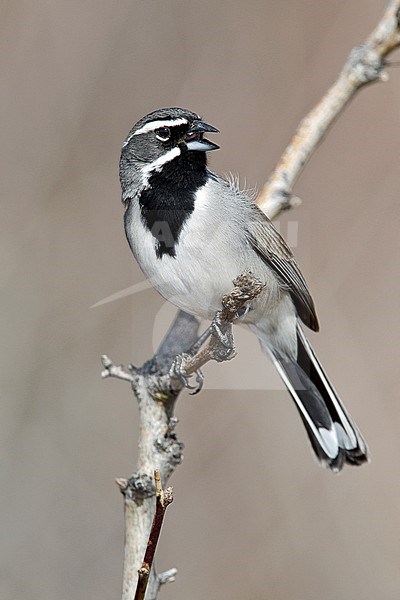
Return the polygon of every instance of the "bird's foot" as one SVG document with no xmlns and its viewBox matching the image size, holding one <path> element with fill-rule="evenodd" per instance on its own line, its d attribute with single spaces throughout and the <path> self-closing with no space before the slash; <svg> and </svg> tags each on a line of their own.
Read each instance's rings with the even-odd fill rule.
<svg viewBox="0 0 400 600">
<path fill-rule="evenodd" d="M 183 353 L 175 357 L 175 358 L 169 372 L 170 377 L 179 381 L 185 387 L 189 390 L 191 395 L 194 395 L 200 392 L 203 386 L 204 380 L 204 376 L 201 370 L 197 369 L 193 374 L 187 375 L 186 370 L 186 365 L 188 360 L 192 359 L 191 354 Z M 193 375 L 195 378 L 195 385 L 190 384 L 190 379 Z"/>
<path fill-rule="evenodd" d="M 211 337 L 212 333 L 212 328 L 210 325 L 204 332 L 189 349 L 186 354 L 187 354 L 192 357 L 196 355 L 207 340 Z"/>
<path fill-rule="evenodd" d="M 232 323 L 229 323 L 223 320 L 221 316 L 221 312 L 217 312 L 210 327 L 211 334 L 219 343 L 219 347 L 215 357 L 214 357 L 217 362 L 221 362 L 232 359 L 236 354 L 232 329 Z M 214 346 L 213 350 L 215 354 L 216 349 Z"/>
</svg>

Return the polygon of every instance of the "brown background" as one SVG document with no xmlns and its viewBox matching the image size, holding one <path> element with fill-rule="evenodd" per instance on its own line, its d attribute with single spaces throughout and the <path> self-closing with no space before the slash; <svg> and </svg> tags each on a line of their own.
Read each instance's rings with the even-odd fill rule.
<svg viewBox="0 0 400 600">
<path fill-rule="evenodd" d="M 122 502 L 113 480 L 130 474 L 135 463 L 137 414 L 129 387 L 120 381 L 101 381 L 99 355 L 106 351 L 115 361 L 142 364 L 168 321 L 163 301 L 151 289 L 93 309 L 92 304 L 143 279 L 124 240 L 117 168 L 121 142 L 134 122 L 150 110 L 167 105 L 189 106 L 219 128 L 221 151 L 212 155 L 212 169 L 239 172 L 249 186 L 262 185 L 297 124 L 334 79 L 352 46 L 362 41 L 380 17 L 386 2 L 373 0 L 200 1 L 158 0 L 38 0 L 3 1 L 0 28 L 0 72 L 2 105 L 1 320 L 2 568 L 0 595 L 3 600 L 117 599 L 120 595 L 123 540 Z M 400 69 L 390 69 L 390 82 L 365 88 L 339 120 L 294 190 L 303 200 L 303 206 L 280 219 L 284 235 L 289 220 L 299 228 L 297 256 L 316 299 L 323 331 L 312 339 L 327 370 L 368 439 L 374 457 L 371 465 L 334 476 L 314 465 L 298 415 L 285 392 L 260 390 L 277 387 L 254 342 L 238 334 L 239 356 L 235 364 L 206 368 L 208 390 L 196 398 L 183 395 L 178 404 L 179 434 L 186 444 L 185 460 L 173 479 L 177 499 L 170 508 L 158 555 L 158 569 L 179 567 L 178 581 L 164 589 L 160 598 L 312 600 L 398 600 L 400 592 L 399 377 L 399 229 Z"/>
</svg>

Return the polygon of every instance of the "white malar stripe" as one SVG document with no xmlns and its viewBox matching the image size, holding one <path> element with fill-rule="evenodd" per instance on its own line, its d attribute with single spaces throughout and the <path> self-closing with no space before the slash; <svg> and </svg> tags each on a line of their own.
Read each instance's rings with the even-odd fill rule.
<svg viewBox="0 0 400 600">
<path fill-rule="evenodd" d="M 134 136 L 146 133 L 164 127 L 170 127 L 188 124 L 188 120 L 184 118 L 176 118 L 178 119 L 162 120 L 158 120 L 152 121 L 146 124 L 142 127 L 133 133 Z"/>
<path fill-rule="evenodd" d="M 167 152 L 151 163 L 142 167 L 141 171 L 142 177 L 142 183 L 144 187 L 148 187 L 148 180 L 151 173 L 155 171 L 160 171 L 163 165 L 171 161 L 182 153 L 179 147 L 175 147 Z"/>
<path fill-rule="evenodd" d="M 162 166 L 168 162 L 172 161 L 175 158 L 181 154 L 181 151 L 179 147 L 175 147 L 167 152 L 151 163 L 150 163 L 142 168 L 142 171 L 145 175 L 152 172 L 161 170 Z"/>
</svg>

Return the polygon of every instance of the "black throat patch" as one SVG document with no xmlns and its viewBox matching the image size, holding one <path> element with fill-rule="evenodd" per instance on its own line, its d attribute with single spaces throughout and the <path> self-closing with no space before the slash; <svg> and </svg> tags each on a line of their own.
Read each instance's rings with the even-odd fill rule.
<svg viewBox="0 0 400 600">
<path fill-rule="evenodd" d="M 196 191 L 206 183 L 207 177 L 205 152 L 189 152 L 183 149 L 181 154 L 169 163 L 165 164 L 159 172 L 154 172 L 149 178 L 149 187 L 142 191 L 139 200 L 143 222 L 157 241 L 156 254 L 159 259 L 165 254 L 175 258 L 176 252 L 176 247 L 182 227 L 193 211 Z"/>
</svg>

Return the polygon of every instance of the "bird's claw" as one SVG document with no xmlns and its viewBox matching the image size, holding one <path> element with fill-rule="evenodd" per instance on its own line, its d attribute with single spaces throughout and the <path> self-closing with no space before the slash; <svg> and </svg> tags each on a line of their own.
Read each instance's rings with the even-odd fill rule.
<svg viewBox="0 0 400 600">
<path fill-rule="evenodd" d="M 204 379 L 204 375 L 200 369 L 196 370 L 193 374 L 195 377 L 195 385 L 191 385 L 190 381 L 191 375 L 187 376 L 185 368 L 187 362 L 192 356 L 184 353 L 179 355 L 175 358 L 173 363 L 170 369 L 169 375 L 173 378 L 178 379 L 183 386 L 189 390 L 191 395 L 195 395 L 199 393 L 203 387 Z"/>
<path fill-rule="evenodd" d="M 235 356 L 236 354 L 234 343 L 234 339 L 232 329 L 232 324 L 226 322 L 222 320 L 220 311 L 218 312 L 214 318 L 212 322 L 211 327 L 212 334 L 218 341 L 222 347 L 220 350 L 219 355 L 216 359 L 219 362 L 229 360 Z"/>
</svg>

